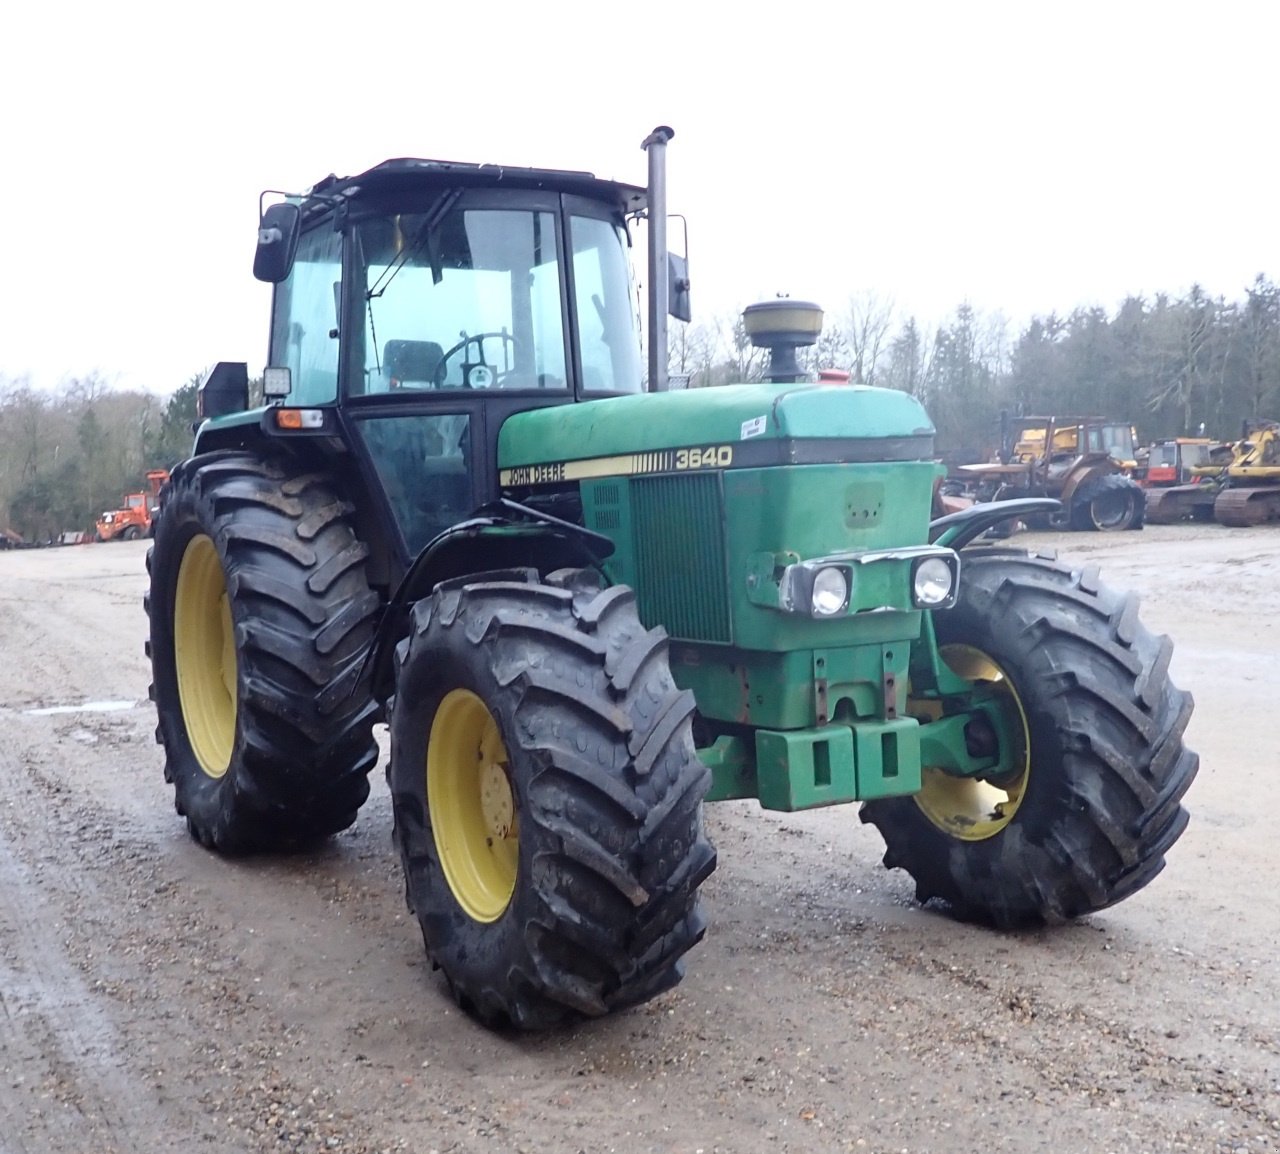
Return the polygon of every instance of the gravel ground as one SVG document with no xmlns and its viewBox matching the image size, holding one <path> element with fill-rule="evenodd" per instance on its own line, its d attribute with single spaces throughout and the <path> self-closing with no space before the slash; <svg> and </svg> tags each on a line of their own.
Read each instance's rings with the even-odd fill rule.
<svg viewBox="0 0 1280 1154">
<path fill-rule="evenodd" d="M 1154 526 L 1140 533 L 1023 538 L 1102 566 L 1105 581 L 1142 591 L 1146 623 L 1175 637 L 1174 678 L 1198 699 L 1188 738 L 1203 760 L 1187 802 L 1194 820 L 1154 884 L 1117 908 L 1054 931 L 1001 936 L 915 907 L 907 876 L 880 868 L 880 839 L 849 807 L 786 817 L 737 801 L 707 809 L 721 867 L 704 888 L 711 927 L 678 989 L 637 1010 L 546 1038 L 488 1034 L 459 1013 L 425 959 L 390 845 L 390 806 L 380 770 L 358 824 L 311 855 L 227 862 L 200 849 L 174 813 L 146 696 L 143 542 L 0 554 L 0 1011 L 0 1154 L 279 1151 L 571 1151 L 682 1152 L 789 1150 L 919 1154 L 975 1151 L 1248 1152 L 1280 1150 L 1277 841 L 1264 833 L 1280 806 L 1280 756 L 1271 723 L 1280 601 L 1280 529 L 1227 530 L 1214 526 Z"/>
</svg>

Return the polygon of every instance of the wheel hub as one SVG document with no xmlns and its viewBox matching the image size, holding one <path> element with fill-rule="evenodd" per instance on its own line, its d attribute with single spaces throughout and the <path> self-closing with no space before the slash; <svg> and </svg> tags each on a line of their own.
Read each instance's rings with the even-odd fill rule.
<svg viewBox="0 0 1280 1154">
<path fill-rule="evenodd" d="M 1092 506 L 1092 512 L 1095 523 L 1101 530 L 1118 526 L 1126 520 L 1129 507 L 1129 495 L 1125 492 L 1108 492 L 1094 499 Z"/>
<path fill-rule="evenodd" d="M 481 809 L 491 838 L 502 839 L 509 836 L 514 824 L 514 801 L 504 765 L 498 762 L 482 760 L 479 777 Z"/>
<path fill-rule="evenodd" d="M 997 662 L 982 651 L 966 645 L 947 645 L 940 648 L 941 657 L 954 672 L 970 681 L 987 683 L 993 692 L 1006 697 L 1015 710 L 1017 719 L 1016 747 L 1013 753 L 1014 769 L 995 778 L 984 780 L 952 774 L 937 768 L 925 767 L 922 774 L 922 788 L 915 798 L 917 805 L 933 824 L 949 835 L 963 841 L 980 841 L 997 835 L 1006 828 L 1016 813 L 1024 797 L 1029 777 L 1030 745 L 1026 716 L 1016 690 Z M 985 753 L 989 743 L 993 754 L 999 739 L 989 723 L 985 722 L 975 730 L 973 723 L 966 730 L 966 744 L 978 739 Z"/>
<path fill-rule="evenodd" d="M 174 596 L 174 656 L 181 712 L 188 742 L 203 772 L 214 779 L 222 777 L 229 767 L 235 738 L 237 702 L 237 665 L 234 625 L 221 562 L 211 538 L 201 533 L 190 540 L 182 557 Z"/>
<path fill-rule="evenodd" d="M 446 694 L 437 710 L 428 740 L 426 766 L 428 811 L 440 865 L 455 899 L 467 915 L 478 922 L 491 923 L 503 915 L 515 891 L 519 851 L 519 836 L 516 798 L 509 775 L 509 759 L 495 718 L 479 695 L 467 689 L 455 689 Z"/>
</svg>

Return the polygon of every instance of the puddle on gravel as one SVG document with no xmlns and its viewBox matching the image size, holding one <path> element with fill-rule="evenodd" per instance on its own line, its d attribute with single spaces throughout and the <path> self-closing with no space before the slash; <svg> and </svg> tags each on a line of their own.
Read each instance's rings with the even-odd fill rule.
<svg viewBox="0 0 1280 1154">
<path fill-rule="evenodd" d="M 134 709 L 138 703 L 130 699 L 123 701 L 96 701 L 88 702 L 78 705 L 62 705 L 23 710 L 28 715 L 43 716 L 61 714 L 68 714 L 88 712 L 113 712 Z"/>
</svg>

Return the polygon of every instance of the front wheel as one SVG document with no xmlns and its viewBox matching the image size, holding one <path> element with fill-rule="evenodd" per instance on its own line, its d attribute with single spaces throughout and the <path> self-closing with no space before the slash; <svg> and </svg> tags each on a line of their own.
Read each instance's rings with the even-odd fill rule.
<svg viewBox="0 0 1280 1154">
<path fill-rule="evenodd" d="M 576 576 L 558 584 L 541 583 L 532 572 L 518 571 L 445 584 L 413 608 L 410 635 L 398 646 L 396 692 L 390 708 L 391 759 L 387 770 L 394 815 L 394 837 L 404 865 L 407 899 L 419 922 L 427 950 L 461 1006 L 485 1023 L 535 1030 L 637 1004 L 673 986 L 682 976 L 681 957 L 705 932 L 696 891 L 715 866 L 715 854 L 702 829 L 701 803 L 710 775 L 695 753 L 691 733 L 692 695 L 677 690 L 668 669 L 665 632 L 641 627 L 628 588 L 602 589 Z"/>
<path fill-rule="evenodd" d="M 919 795 L 867 802 L 860 816 L 878 827 L 886 843 L 885 866 L 904 868 L 915 880 L 918 900 L 938 899 L 959 916 L 1003 927 L 1055 923 L 1107 907 L 1145 886 L 1163 869 L 1166 853 L 1188 824 L 1181 800 L 1197 772 L 1199 758 L 1182 743 L 1192 708 L 1191 695 L 1176 688 L 1167 675 L 1172 647 L 1169 638 L 1150 634 L 1138 619 L 1136 595 L 1116 593 L 1100 583 L 1094 569 L 1079 571 L 1018 550 L 966 551 L 958 602 L 953 609 L 935 613 L 933 621 L 943 660 L 989 696 L 1002 697 L 1015 724 L 1005 763 L 1014 767 L 998 780 L 984 781 L 926 767 Z"/>
</svg>

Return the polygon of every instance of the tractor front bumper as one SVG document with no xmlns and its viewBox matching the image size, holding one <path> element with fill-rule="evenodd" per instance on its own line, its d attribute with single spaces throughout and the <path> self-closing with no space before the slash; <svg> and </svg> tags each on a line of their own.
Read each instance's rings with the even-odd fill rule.
<svg viewBox="0 0 1280 1154">
<path fill-rule="evenodd" d="M 901 717 L 889 720 L 861 721 L 853 725 L 837 723 L 799 730 L 756 730 L 751 737 L 725 736 L 699 752 L 702 759 L 712 770 L 713 780 L 706 801 L 757 797 L 764 808 L 786 812 L 884 797 L 914 794 L 921 789 L 921 727 L 915 718 Z"/>
</svg>

